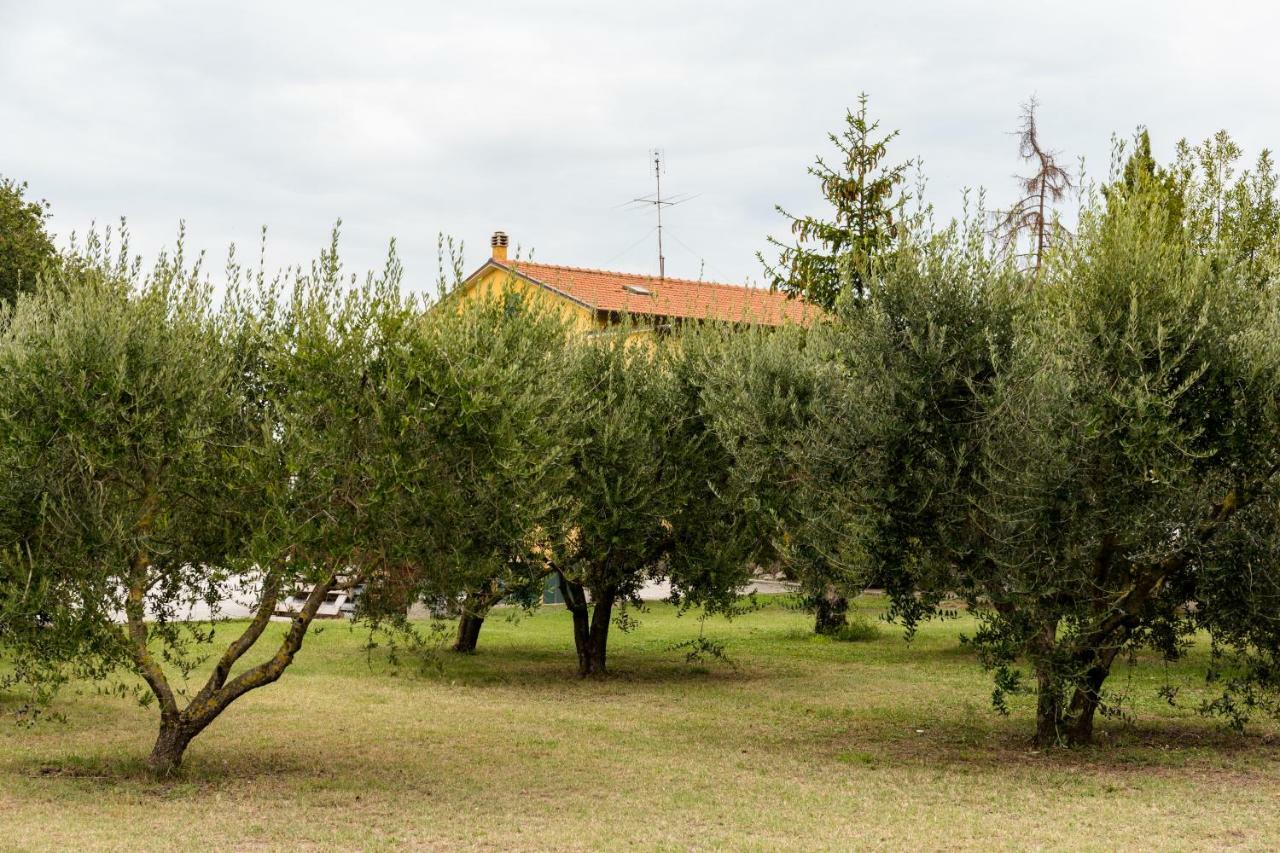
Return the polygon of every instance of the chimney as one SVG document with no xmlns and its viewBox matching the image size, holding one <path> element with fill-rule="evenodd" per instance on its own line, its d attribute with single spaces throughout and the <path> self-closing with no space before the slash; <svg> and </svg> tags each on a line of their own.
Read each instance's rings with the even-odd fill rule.
<svg viewBox="0 0 1280 853">
<path fill-rule="evenodd" d="M 503 231 L 495 231 L 491 238 L 492 254 L 492 258 L 496 261 L 506 263 L 508 256 L 508 237 Z"/>
</svg>

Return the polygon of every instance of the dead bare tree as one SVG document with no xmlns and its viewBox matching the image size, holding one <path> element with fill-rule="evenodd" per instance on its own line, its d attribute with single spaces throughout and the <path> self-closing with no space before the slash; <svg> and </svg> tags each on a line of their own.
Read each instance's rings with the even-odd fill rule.
<svg viewBox="0 0 1280 853">
<path fill-rule="evenodd" d="M 1024 195 L 1009 209 L 998 213 L 995 234 L 1006 250 L 1027 261 L 1033 274 L 1038 277 L 1047 250 L 1065 231 L 1053 208 L 1074 186 L 1069 172 L 1058 163 L 1059 152 L 1046 150 L 1039 141 L 1036 111 L 1039 105 L 1034 96 L 1022 105 L 1022 124 L 1019 130 L 1019 156 L 1036 169 L 1031 175 L 1015 176 Z M 1026 251 L 1018 251 L 1026 238 Z"/>
</svg>

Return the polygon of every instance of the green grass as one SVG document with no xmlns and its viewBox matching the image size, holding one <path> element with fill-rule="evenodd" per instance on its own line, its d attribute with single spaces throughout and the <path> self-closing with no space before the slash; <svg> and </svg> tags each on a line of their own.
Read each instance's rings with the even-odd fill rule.
<svg viewBox="0 0 1280 853">
<path fill-rule="evenodd" d="M 1007 719 L 989 710 L 990 682 L 957 637 L 974 626 L 964 619 L 925 626 L 910 647 L 891 625 L 851 643 L 810 636 L 807 616 L 775 605 L 731 622 L 707 621 L 706 637 L 723 642 L 734 665 L 687 662 L 673 644 L 699 636 L 699 623 L 661 606 L 641 615 L 638 631 L 612 637 L 610 680 L 576 680 L 568 616 L 556 607 L 517 622 L 491 617 L 475 656 L 444 655 L 443 667 L 424 673 L 406 660 L 398 670 L 363 649 L 365 634 L 335 623 L 311 638 L 283 680 L 238 702 L 191 746 L 181 779 L 155 782 L 141 768 L 155 730 L 155 712 L 83 687 L 61 697 L 66 722 L 0 730 L 0 847 L 19 849 L 112 848 L 557 848 L 890 848 L 1274 849 L 1280 841 L 1280 726 L 1263 720 L 1240 738 L 1190 710 L 1204 690 L 1192 660 L 1169 670 L 1151 660 L 1118 672 L 1113 687 L 1131 692 L 1134 721 L 1101 720 L 1097 748 L 1041 751 L 1029 747 L 1031 700 L 1020 699 Z M 1166 678 L 1182 687 L 1182 707 L 1169 707 L 1155 693 Z"/>
</svg>

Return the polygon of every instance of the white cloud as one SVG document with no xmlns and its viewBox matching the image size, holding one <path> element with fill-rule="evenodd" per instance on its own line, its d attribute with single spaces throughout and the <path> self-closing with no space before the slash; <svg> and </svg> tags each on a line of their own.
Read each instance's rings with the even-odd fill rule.
<svg viewBox="0 0 1280 853">
<path fill-rule="evenodd" d="M 269 225 L 272 262 L 302 262 L 324 243 L 333 220 L 343 217 L 349 266 L 378 266 L 389 237 L 398 237 L 413 285 L 427 289 L 434 277 L 435 234 L 444 230 L 467 240 L 472 265 L 484 256 L 489 232 L 501 227 L 545 261 L 646 271 L 654 267 L 650 216 L 617 206 L 652 189 L 646 150 L 658 144 L 668 156 L 667 188 L 701 195 L 669 213 L 668 272 L 733 280 L 761 278 L 754 254 L 781 225 L 772 205 L 810 210 L 818 193 L 804 169 L 863 89 L 886 127 L 901 128 L 897 157 L 923 156 L 933 199 L 944 214 L 955 214 L 961 187 L 985 185 L 994 203 L 1010 195 L 1018 104 L 1033 92 L 1041 98 L 1044 137 L 1071 157 L 1085 154 L 1095 177 L 1106 170 L 1110 134 L 1147 124 L 1161 153 L 1180 136 L 1202 137 L 1225 125 L 1251 153 L 1280 139 L 1280 105 L 1273 43 L 1280 13 L 1269 3 L 1084 3 L 1031 6 L 1021 3 L 675 3 L 320 4 L 35 3 L 0 0 L 0 173 L 23 179 L 53 203 L 60 234 L 127 215 L 139 249 L 150 252 L 171 239 L 183 217 L 193 241 L 220 256 L 231 239 L 255 247 L 260 224 Z"/>
</svg>

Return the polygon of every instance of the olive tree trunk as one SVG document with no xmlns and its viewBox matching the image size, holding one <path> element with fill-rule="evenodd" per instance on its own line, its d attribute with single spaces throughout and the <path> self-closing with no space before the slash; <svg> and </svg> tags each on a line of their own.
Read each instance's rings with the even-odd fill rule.
<svg viewBox="0 0 1280 853">
<path fill-rule="evenodd" d="M 165 673 L 148 649 L 148 630 L 143 618 L 141 586 L 130 589 L 126 608 L 127 630 L 137 668 L 159 701 L 161 712 L 160 729 L 148 761 L 148 767 L 156 775 L 167 776 L 176 773 L 181 767 L 185 752 L 192 740 L 218 717 L 234 701 L 248 692 L 275 682 L 293 661 L 318 610 L 328 594 L 338 583 L 335 575 L 313 587 L 302 608 L 293 618 L 281 644 L 270 658 L 230 679 L 231 669 L 260 638 L 268 625 L 278 597 L 279 578 L 268 581 L 254 617 L 241 635 L 228 646 L 203 687 L 184 708 L 179 708 Z"/>
<path fill-rule="evenodd" d="M 452 647 L 453 652 L 464 653 L 473 653 L 476 649 L 481 628 L 485 620 L 484 616 L 467 612 L 463 612 L 459 619 L 456 640 Z"/>
<path fill-rule="evenodd" d="M 161 775 L 170 775 L 180 768 L 186 749 L 197 733 L 191 730 L 179 720 L 171 718 L 162 720 L 159 733 L 147 762 L 148 768 L 154 773 Z"/>
<path fill-rule="evenodd" d="M 831 584 L 827 584 L 825 588 L 817 598 L 815 606 L 815 633 L 822 635 L 833 635 L 838 633 L 847 626 L 848 599 Z"/>
<path fill-rule="evenodd" d="M 1100 648 L 1094 645 L 1079 646 L 1071 656 L 1077 664 L 1086 667 L 1082 681 L 1075 684 L 1069 704 L 1065 700 L 1067 695 L 1047 664 L 1037 667 L 1038 702 L 1035 743 L 1041 746 L 1082 746 L 1092 744 L 1096 714 L 1101 705 L 1102 688 L 1114 661 L 1128 635 L 1128 623 L 1121 623 L 1109 633 L 1093 634 L 1087 638 L 1087 642 L 1104 645 Z M 1052 651 L 1057 626 L 1046 627 L 1037 645 L 1041 654 Z"/>
<path fill-rule="evenodd" d="M 504 590 L 495 582 L 491 582 L 487 588 L 466 593 L 463 599 L 457 634 L 452 650 L 461 653 L 472 653 L 476 649 L 479 635 L 487 614 L 504 597 Z"/>
<path fill-rule="evenodd" d="M 592 604 L 588 605 L 584 588 L 580 583 L 566 580 L 561 574 L 560 586 L 566 605 L 572 616 L 575 646 L 579 663 L 578 673 L 580 677 L 599 677 L 607 674 L 606 664 L 608 632 L 616 596 L 614 590 L 605 590 L 594 596 Z"/>
<path fill-rule="evenodd" d="M 1077 687 L 1067 712 L 1068 723 L 1067 740 L 1071 745 L 1086 745 L 1092 742 L 1096 714 L 1101 704 L 1101 692 L 1103 683 L 1109 675 L 1111 667 L 1122 646 L 1117 640 L 1114 644 L 1100 651 L 1089 651 L 1092 662 L 1085 675 L 1084 683 Z"/>
</svg>

